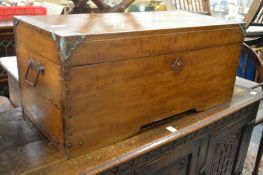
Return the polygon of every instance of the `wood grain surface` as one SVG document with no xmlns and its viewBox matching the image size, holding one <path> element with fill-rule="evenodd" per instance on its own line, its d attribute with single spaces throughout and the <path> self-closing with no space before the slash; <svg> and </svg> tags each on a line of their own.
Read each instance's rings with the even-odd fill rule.
<svg viewBox="0 0 263 175">
<path fill-rule="evenodd" d="M 73 146 L 69 149 L 71 153 L 76 154 L 82 153 L 100 148 L 128 137 L 138 132 L 142 126 L 152 123 L 191 109 L 204 110 L 225 102 L 231 99 L 234 85 L 236 70 L 239 60 L 240 44 L 205 49 L 174 54 L 162 55 L 150 58 L 133 59 L 117 62 L 91 65 L 73 68 L 71 72 L 72 79 L 69 85 L 71 100 L 71 113 L 74 118 L 67 122 L 71 127 L 72 136 L 67 138 Z M 182 69 L 179 73 L 175 73 L 170 67 L 177 58 L 181 59 L 184 65 Z M 84 145 L 79 145 L 80 140 Z"/>
<path fill-rule="evenodd" d="M 142 34 L 151 34 L 155 32 L 159 33 L 163 32 L 167 33 L 167 31 L 177 31 L 202 30 L 205 26 L 209 29 L 214 29 L 223 28 L 227 25 L 231 28 L 241 24 L 245 26 L 245 23 L 230 21 L 219 18 L 182 11 L 167 11 L 165 12 L 152 12 L 130 13 L 103 13 L 66 15 L 61 15 L 29 17 L 24 16 L 16 18 L 27 23 L 33 28 L 37 28 L 44 33 L 53 33 L 61 37 L 85 35 L 89 37 L 96 38 L 102 36 L 114 37 L 122 35 L 123 36 L 138 35 L 138 32 Z"/>
<path fill-rule="evenodd" d="M 22 102 L 25 113 L 65 154 L 69 158 L 101 148 L 127 138 L 137 133 L 143 126 L 191 109 L 204 110 L 228 101 L 233 94 L 234 82 L 244 35 L 241 27 L 243 24 L 187 12 L 151 12 L 147 13 L 115 14 L 77 15 L 45 17 L 17 17 L 16 36 L 20 84 L 22 92 Z M 25 81 L 25 77 L 29 59 L 42 64 L 45 70 L 39 77 L 38 83 L 34 88 Z M 36 75 L 35 71 L 30 71 L 29 79 L 33 80 Z M 81 17 L 77 22 L 70 24 L 77 17 Z M 27 41 L 31 38 L 31 43 Z"/>
<path fill-rule="evenodd" d="M 34 46 L 43 47 L 39 45 L 31 45 L 31 47 L 20 42 L 25 40 L 19 38 L 17 42 L 16 47 L 18 55 L 18 62 L 19 80 L 21 91 L 21 95 L 23 108 L 25 113 L 39 128 L 46 136 L 48 136 L 62 151 L 64 148 L 63 121 L 61 111 L 62 111 L 61 102 L 61 84 L 60 67 L 54 64 L 34 50 Z M 28 60 L 31 58 L 35 58 L 43 64 L 45 68 L 44 74 L 40 75 L 37 86 L 36 88 L 28 84 L 25 80 L 26 71 L 28 66 Z M 30 71 L 30 79 L 35 79 L 35 75 L 34 71 Z"/>
</svg>

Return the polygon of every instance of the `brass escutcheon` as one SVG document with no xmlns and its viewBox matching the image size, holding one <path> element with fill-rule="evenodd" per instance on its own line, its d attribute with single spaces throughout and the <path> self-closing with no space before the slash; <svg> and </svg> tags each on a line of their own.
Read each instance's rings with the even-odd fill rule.
<svg viewBox="0 0 263 175">
<path fill-rule="evenodd" d="M 171 67 L 175 73 L 179 73 L 182 69 L 184 64 L 183 63 L 181 59 L 179 58 L 177 58 L 173 63 L 171 66 Z"/>
</svg>

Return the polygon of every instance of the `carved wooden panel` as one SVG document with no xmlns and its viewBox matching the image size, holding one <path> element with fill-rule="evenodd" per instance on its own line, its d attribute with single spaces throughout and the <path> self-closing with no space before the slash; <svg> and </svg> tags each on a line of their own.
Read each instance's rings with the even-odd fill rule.
<svg viewBox="0 0 263 175">
<path fill-rule="evenodd" d="M 187 169 L 189 165 L 191 158 L 190 154 L 189 156 L 188 154 L 187 156 L 177 159 L 179 160 L 174 160 L 167 162 L 165 159 L 163 162 L 163 159 L 158 160 L 149 165 L 144 167 L 144 169 L 136 173 L 136 175 L 186 175 L 187 173 Z"/>
<path fill-rule="evenodd" d="M 228 128 L 224 128 L 224 130 L 220 130 L 211 136 L 211 137 L 208 150 L 206 167 L 207 165 L 207 174 L 210 175 L 231 175 L 234 167 L 239 147 L 240 138 L 242 130 L 243 129 L 239 128 L 231 127 L 236 130 L 232 131 L 230 126 L 229 128 Z"/>
<path fill-rule="evenodd" d="M 232 135 L 232 136 L 225 138 L 225 140 L 223 140 L 218 144 L 214 154 L 214 156 L 212 160 L 212 163 L 209 174 L 218 175 L 224 174 L 228 174 L 230 175 L 231 173 L 234 161 L 237 150 L 238 144 L 238 139 L 236 136 Z"/>
<path fill-rule="evenodd" d="M 190 143 L 179 148 L 160 158 L 150 162 L 143 166 L 142 166 L 135 171 L 135 175 L 196 175 L 198 171 L 196 161 L 197 163 L 199 149 L 200 147 L 200 141 L 197 141 L 193 143 Z"/>
</svg>

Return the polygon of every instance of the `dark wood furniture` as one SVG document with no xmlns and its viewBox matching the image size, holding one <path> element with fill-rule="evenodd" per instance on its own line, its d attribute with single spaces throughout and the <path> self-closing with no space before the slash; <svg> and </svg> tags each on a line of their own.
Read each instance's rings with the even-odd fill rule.
<svg viewBox="0 0 263 175">
<path fill-rule="evenodd" d="M 172 174 L 181 175 L 196 175 L 200 174 L 213 175 L 221 174 L 228 175 L 240 175 L 242 171 L 245 158 L 258 108 L 259 101 L 263 96 L 262 92 L 252 95 L 250 89 L 246 89 L 241 86 L 242 82 L 238 78 L 233 97 L 230 102 L 223 104 L 211 109 L 201 112 L 197 112 L 190 111 L 146 127 L 139 133 L 129 138 L 115 144 L 70 160 L 65 160 L 62 154 L 44 138 L 32 124 L 22 117 L 22 110 L 19 108 L 7 113 L 0 113 L 0 175 L 23 173 L 29 175 L 38 174 L 53 175 L 79 174 L 86 175 L 90 174 L 111 175 L 115 174 L 122 175 Z M 171 132 L 165 128 L 171 126 L 178 130 L 174 132 Z"/>
<path fill-rule="evenodd" d="M 248 58 L 252 59 L 255 64 L 256 68 L 256 78 L 255 78 L 257 82 L 261 83 L 263 80 L 263 62 L 259 56 L 251 47 L 244 43 L 243 45 L 243 49 L 244 53 L 246 53 L 248 57 Z"/>
<path fill-rule="evenodd" d="M 210 9 L 210 5 L 209 0 L 175 0 L 174 2 L 176 11 L 177 10 L 181 10 L 190 11 L 195 13 L 206 14 L 204 15 L 209 15 L 211 14 Z"/>
<path fill-rule="evenodd" d="M 253 0 L 248 12 L 246 16 L 245 17 L 244 22 L 246 22 L 246 26 L 244 29 L 246 37 L 245 39 L 245 43 L 246 43 L 243 47 L 245 53 L 248 53 L 255 63 L 257 67 L 257 71 L 259 74 L 259 78 L 258 82 L 263 80 L 263 72 L 262 67 L 263 63 L 261 58 L 257 56 L 257 55 L 253 50 L 253 48 L 260 48 L 263 44 L 263 1 L 261 0 Z M 244 72 L 246 71 L 244 67 Z"/>
<path fill-rule="evenodd" d="M 249 46 L 258 47 L 262 47 L 263 45 L 263 1 L 261 0 L 253 0 L 249 10 L 247 14 L 244 19 L 244 22 L 246 22 L 246 31 L 245 33 L 246 37 L 245 43 L 249 45 Z"/>
<path fill-rule="evenodd" d="M 18 58 L 19 74 L 23 108 L 26 115 L 64 152 L 67 157 L 77 156 L 120 141 L 138 132 L 140 128 L 151 123 L 191 109 L 204 110 L 225 102 L 231 99 L 234 86 L 236 70 L 239 61 L 240 49 L 243 39 L 242 23 L 228 21 L 205 15 L 178 11 L 176 12 L 162 12 L 99 14 L 85 15 L 67 15 L 48 17 L 17 17 L 16 38 Z M 77 21 L 74 25 L 69 21 Z"/>
<path fill-rule="evenodd" d="M 69 14 L 94 13 L 108 13 L 115 12 L 113 13 L 120 12 L 124 12 L 126 8 L 127 8 L 136 0 L 123 0 L 118 3 L 119 4 L 114 4 L 113 6 L 106 3 L 105 1 L 101 0 L 91 0 L 97 7 L 98 8 L 91 8 L 87 3 L 89 0 L 72 0 L 74 6 L 71 10 L 70 8 Z"/>
<path fill-rule="evenodd" d="M 249 10 L 246 16 L 245 17 L 244 21 L 246 22 L 247 28 L 251 27 L 251 29 L 247 30 L 246 35 L 248 37 L 262 37 L 263 35 L 263 7 L 263 1 L 261 0 L 253 0 Z M 260 28 L 255 26 L 261 26 Z"/>
<path fill-rule="evenodd" d="M 259 48 L 263 46 L 263 1 L 261 0 L 253 0 L 248 12 L 247 13 L 244 19 L 244 22 L 246 22 L 246 26 L 244 29 L 245 37 L 246 35 L 245 42 L 246 43 L 243 47 L 244 53 L 248 53 L 248 54 L 254 61 L 257 67 L 257 71 L 259 74 L 259 78 L 258 82 L 263 80 L 262 64 L 262 58 L 258 57 L 256 53 L 252 49 Z M 243 72 L 246 72 L 246 66 L 245 67 L 241 66 Z M 244 63 L 245 66 L 249 57 L 245 56 L 245 65 Z M 257 75 L 256 78 L 257 80 Z"/>
<path fill-rule="evenodd" d="M 0 57 L 10 56 L 14 56 L 15 54 L 15 41 L 13 27 L 13 22 L 11 21 L 0 21 Z M 1 66 L 0 68 L 0 95 L 3 96 L 8 96 L 8 86 L 7 75 L 3 68 Z"/>
</svg>

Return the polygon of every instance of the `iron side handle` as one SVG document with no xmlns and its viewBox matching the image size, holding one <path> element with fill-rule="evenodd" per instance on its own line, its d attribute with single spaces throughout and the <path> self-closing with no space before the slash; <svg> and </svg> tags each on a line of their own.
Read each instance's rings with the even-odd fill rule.
<svg viewBox="0 0 263 175">
<path fill-rule="evenodd" d="M 28 65 L 25 76 L 25 81 L 30 85 L 33 87 L 35 87 L 37 85 L 38 81 L 39 75 L 44 72 L 44 65 L 43 65 L 37 61 L 33 60 L 34 59 L 29 59 L 28 61 Z M 28 75 L 31 69 L 37 73 L 36 77 L 31 80 L 31 81 L 28 79 Z"/>
</svg>

